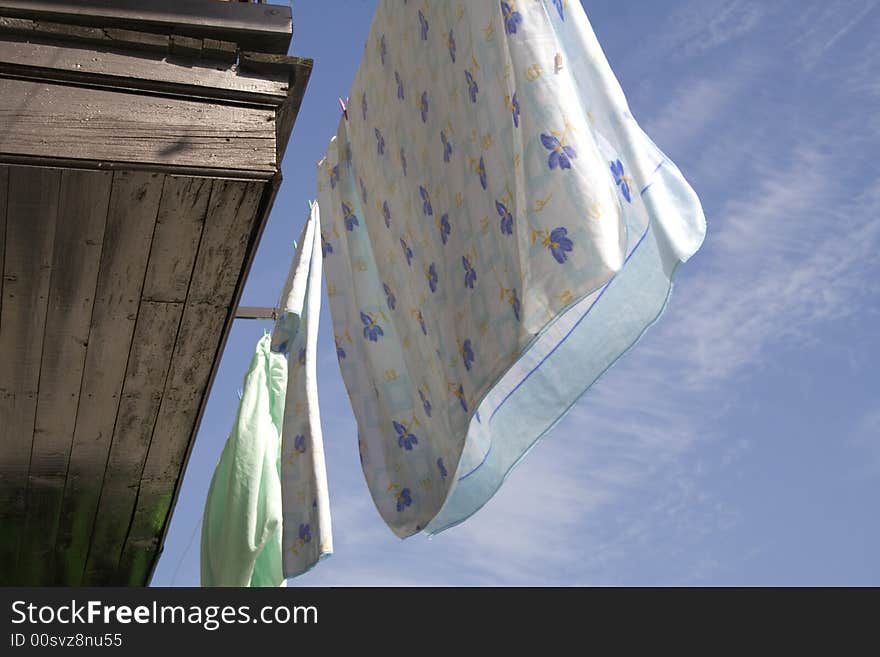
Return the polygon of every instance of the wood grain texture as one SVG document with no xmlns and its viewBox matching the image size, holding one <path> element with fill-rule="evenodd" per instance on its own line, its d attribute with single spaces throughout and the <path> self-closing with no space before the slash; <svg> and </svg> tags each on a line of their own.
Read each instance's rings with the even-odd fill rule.
<svg viewBox="0 0 880 657">
<path fill-rule="evenodd" d="M 138 488 L 164 388 L 183 308 L 183 303 L 141 301 L 127 365 L 124 384 L 92 534 L 83 581 L 83 585 L 110 585 L 118 583 L 117 567 L 131 520 Z"/>
<path fill-rule="evenodd" d="M 156 224 L 142 296 L 146 300 L 183 302 L 186 298 L 201 237 L 213 183 L 210 179 L 175 176 L 166 176 Z"/>
<path fill-rule="evenodd" d="M 0 318 L 0 456 L 0 544 L 0 584 L 10 584 L 20 580 L 15 567 L 25 511 L 26 488 L 38 394 L 43 337 L 48 303 L 60 179 L 60 171 L 14 167 L 9 172 L 2 314 Z"/>
<path fill-rule="evenodd" d="M 52 584 L 54 569 L 54 544 L 73 436 L 87 346 L 112 180 L 112 173 L 66 170 L 62 174 L 45 333 L 43 343 L 39 391 L 28 480 L 27 511 L 19 554 L 19 573 L 26 582 L 35 585 Z"/>
<path fill-rule="evenodd" d="M 0 165 L 0 316 L 2 318 L 4 267 L 6 236 L 6 222 L 9 172 L 9 167 Z"/>
<path fill-rule="evenodd" d="M 275 108 L 255 108 L 133 94 L 101 89 L 54 85 L 23 80 L 0 78 L 0 150 L 0 154 L 52 158 L 241 170 L 270 177 L 276 170 Z"/>
<path fill-rule="evenodd" d="M 164 180 L 164 175 L 144 172 L 114 172 L 111 194 L 79 403 L 56 543 L 56 578 L 59 583 L 75 586 L 80 584 L 89 546 L 121 393 Z"/>
<path fill-rule="evenodd" d="M 34 42 L 24 37 L 8 35 L 0 43 L 0 70 L 52 80 L 68 80 L 127 89 L 150 89 L 190 96 L 233 99 L 255 103 L 262 102 L 280 105 L 287 95 L 289 87 L 289 71 L 266 72 L 261 75 L 240 75 L 231 62 L 222 67 L 191 59 L 144 52 L 118 51 Z M 225 53 L 223 42 L 211 42 L 208 46 L 220 53 Z"/>
</svg>

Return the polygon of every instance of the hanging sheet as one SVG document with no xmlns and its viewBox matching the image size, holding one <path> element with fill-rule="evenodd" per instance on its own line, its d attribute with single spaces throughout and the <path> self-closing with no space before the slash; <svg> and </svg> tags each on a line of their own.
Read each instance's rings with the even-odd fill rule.
<svg viewBox="0 0 880 657">
<path fill-rule="evenodd" d="M 329 218 L 320 234 L 339 363 L 358 424 L 361 461 L 374 503 L 396 535 L 441 531 L 469 517 L 492 497 L 511 468 L 663 311 L 676 267 L 700 248 L 706 225 L 698 198 L 677 169 L 638 127 L 579 2 L 438 2 L 382 0 L 375 15 L 344 118 L 319 167 L 319 200 Z"/>
</svg>

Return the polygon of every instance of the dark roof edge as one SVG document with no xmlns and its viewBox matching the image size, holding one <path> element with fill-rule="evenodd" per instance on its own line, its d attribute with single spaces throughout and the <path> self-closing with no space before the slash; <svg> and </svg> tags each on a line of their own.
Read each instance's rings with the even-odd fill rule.
<svg viewBox="0 0 880 657">
<path fill-rule="evenodd" d="M 289 5 L 224 2 L 217 0 L 150 0 L 149 4 L 140 0 L 0 0 L 0 15 L 95 27 L 110 27 L 162 34 L 171 34 L 235 42 L 244 49 L 277 54 L 286 54 L 292 37 L 292 15 Z"/>
</svg>

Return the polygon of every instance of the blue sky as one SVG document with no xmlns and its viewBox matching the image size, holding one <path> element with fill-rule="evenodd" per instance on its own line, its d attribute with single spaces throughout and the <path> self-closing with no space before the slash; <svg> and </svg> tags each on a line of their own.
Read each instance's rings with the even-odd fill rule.
<svg viewBox="0 0 880 657">
<path fill-rule="evenodd" d="M 679 272 L 671 302 L 662 320 L 582 398 L 572 411 L 511 475 L 497 496 L 469 521 L 429 540 L 420 535 L 401 542 L 386 528 L 370 499 L 358 460 L 356 428 L 336 361 L 326 296 L 321 317 L 318 375 L 336 554 L 290 585 L 785 585 L 880 584 L 880 330 L 880 165 L 880 62 L 875 41 L 880 29 L 880 2 L 863 0 L 833 2 L 714 0 L 639 2 L 584 0 L 583 4 L 639 123 L 680 168 L 701 198 L 710 228 L 703 248 Z M 315 167 L 338 123 L 337 97 L 347 95 L 362 53 L 375 1 L 293 2 L 294 35 L 291 54 L 315 58 L 315 67 L 283 166 L 284 180 L 241 302 L 245 305 L 275 305 L 315 187 Z M 233 420 L 243 375 L 266 321 L 238 321 L 234 326 L 207 406 L 153 585 L 197 585 L 200 519 L 210 478 Z M 622 416 L 620 400 L 635 395 L 643 400 L 641 413 Z"/>
</svg>

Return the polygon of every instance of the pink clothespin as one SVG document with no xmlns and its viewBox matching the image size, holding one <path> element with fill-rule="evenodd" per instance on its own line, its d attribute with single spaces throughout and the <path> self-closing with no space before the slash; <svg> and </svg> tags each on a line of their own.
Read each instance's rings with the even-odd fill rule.
<svg viewBox="0 0 880 657">
<path fill-rule="evenodd" d="M 348 120 L 348 116 L 347 109 L 345 102 L 343 101 L 341 97 L 338 99 L 339 105 L 346 120 Z"/>
</svg>

